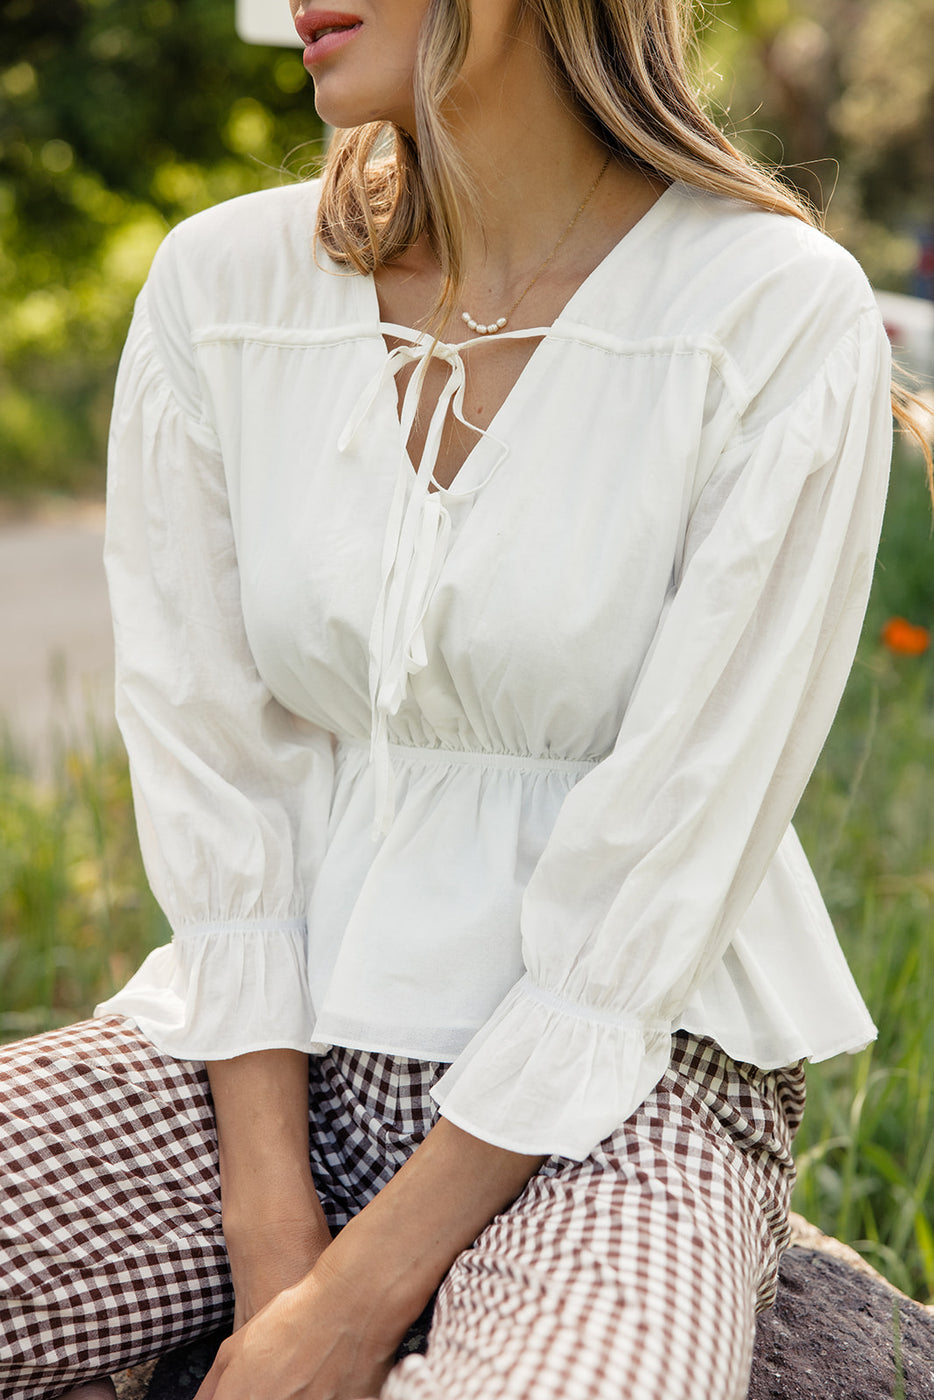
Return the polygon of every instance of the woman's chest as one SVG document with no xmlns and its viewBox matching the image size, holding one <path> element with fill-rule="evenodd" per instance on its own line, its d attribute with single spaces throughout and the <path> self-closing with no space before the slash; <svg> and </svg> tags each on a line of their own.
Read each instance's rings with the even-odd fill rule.
<svg viewBox="0 0 934 1400">
<path fill-rule="evenodd" d="M 452 489 L 459 472 L 510 399 L 532 359 L 541 337 L 523 339 L 492 339 L 463 349 L 456 371 L 458 382 L 454 396 L 450 394 L 452 365 L 436 358 L 421 368 L 421 380 L 415 384 L 421 366 L 415 364 L 404 365 L 395 377 L 397 413 L 412 469 L 417 471 L 427 450 L 431 455 L 432 489 Z M 407 410 L 417 390 L 418 410 L 413 421 L 409 422 Z M 389 353 L 403 342 L 387 334 L 386 342 Z"/>
<path fill-rule="evenodd" d="M 223 447 L 235 529 L 245 618 L 257 663 L 278 694 L 297 709 L 297 691 L 320 694 L 325 681 L 366 700 L 374 618 L 388 570 L 399 589 L 412 583 L 401 572 L 423 571 L 410 591 L 430 658 L 425 678 L 437 687 L 496 689 L 504 704 L 512 692 L 571 690 L 605 708 L 627 690 L 649 643 L 675 568 L 697 462 L 705 398 L 685 357 L 673 362 L 657 357 L 574 356 L 565 345 L 542 343 L 482 435 L 478 435 L 450 489 L 425 499 L 426 518 L 409 521 L 416 537 L 403 562 L 393 552 L 392 521 L 416 481 L 399 420 L 396 383 L 379 374 L 384 357 L 373 344 L 349 343 L 326 354 L 317 346 L 261 363 L 245 351 L 239 362 L 213 365 L 217 396 L 237 405 Z"/>
</svg>

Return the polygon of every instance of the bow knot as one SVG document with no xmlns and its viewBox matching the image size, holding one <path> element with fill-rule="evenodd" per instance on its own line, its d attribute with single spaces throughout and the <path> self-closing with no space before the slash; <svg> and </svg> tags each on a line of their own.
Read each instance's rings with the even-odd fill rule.
<svg viewBox="0 0 934 1400">
<path fill-rule="evenodd" d="M 449 548 L 452 522 L 434 473 L 448 412 L 482 438 L 492 435 L 469 424 L 463 414 L 465 368 L 459 347 L 421 337 L 410 344 L 402 344 L 389 351 L 380 369 L 362 393 L 337 444 L 342 453 L 350 447 L 383 390 L 407 364 L 416 365 L 404 393 L 399 414 L 401 443 L 394 491 L 386 526 L 381 561 L 380 586 L 369 639 L 369 687 L 371 707 L 371 752 L 375 785 L 375 837 L 386 835 L 394 815 L 394 784 L 389 747 L 389 722 L 402 706 L 409 677 L 427 666 L 428 658 L 423 624 Z M 408 444 L 416 419 L 427 372 L 432 360 L 440 361 L 449 368 L 430 419 L 418 468 L 414 470 L 408 455 Z M 489 474 L 467 496 L 484 486 L 508 452 L 505 444 L 497 440 L 500 450 Z"/>
</svg>

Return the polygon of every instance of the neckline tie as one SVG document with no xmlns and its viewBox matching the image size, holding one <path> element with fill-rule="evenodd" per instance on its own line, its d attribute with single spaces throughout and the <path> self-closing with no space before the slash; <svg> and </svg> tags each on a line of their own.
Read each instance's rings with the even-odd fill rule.
<svg viewBox="0 0 934 1400">
<path fill-rule="evenodd" d="M 408 363 L 416 366 L 404 393 L 399 417 L 400 443 L 395 484 L 382 547 L 379 590 L 370 633 L 368 678 L 371 712 L 370 755 L 374 773 L 374 840 L 388 833 L 395 814 L 395 784 L 390 754 L 389 723 L 403 705 L 410 676 L 426 667 L 428 658 L 423 625 L 451 543 L 451 517 L 444 501 L 470 499 L 488 483 L 508 454 L 509 447 L 488 429 L 479 429 L 464 418 L 465 368 L 460 347 L 436 341 L 396 325 L 383 324 L 380 333 L 412 340 L 389 350 L 381 367 L 364 389 L 339 440 L 339 451 L 347 452 L 382 393 Z M 460 423 L 498 448 L 489 471 L 477 485 L 456 491 L 440 487 L 433 475 L 449 410 Z M 431 416 L 417 471 L 408 455 L 408 442 L 416 420 L 427 371 L 433 359 L 449 369 Z M 499 339 L 546 335 L 543 328 L 500 335 Z"/>
</svg>

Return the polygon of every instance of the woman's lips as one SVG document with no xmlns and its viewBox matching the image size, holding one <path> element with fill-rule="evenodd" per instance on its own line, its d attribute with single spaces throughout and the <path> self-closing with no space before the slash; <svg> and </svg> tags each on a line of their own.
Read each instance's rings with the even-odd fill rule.
<svg viewBox="0 0 934 1400">
<path fill-rule="evenodd" d="M 357 16 L 340 12 L 311 11 L 301 14 L 296 20 L 296 30 L 305 43 L 304 63 L 308 66 L 326 57 L 345 44 L 362 28 L 362 23 Z"/>
</svg>

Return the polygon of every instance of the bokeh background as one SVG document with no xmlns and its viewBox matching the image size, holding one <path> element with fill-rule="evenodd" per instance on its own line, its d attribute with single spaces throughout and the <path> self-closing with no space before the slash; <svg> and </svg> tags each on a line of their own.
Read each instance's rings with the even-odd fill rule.
<svg viewBox="0 0 934 1400">
<path fill-rule="evenodd" d="M 245 45 L 235 33 L 233 0 L 4 0 L 0 22 L 0 584 L 20 612 L 30 603 L 18 564 L 8 564 L 30 521 L 53 500 L 63 509 L 92 509 L 103 493 L 106 426 L 116 361 L 136 294 L 162 236 L 177 221 L 223 198 L 316 173 L 324 143 L 299 51 Z M 906 1291 L 924 1300 L 934 1297 L 934 681 L 929 629 L 934 621 L 934 551 L 921 457 L 904 447 L 897 453 L 875 588 L 856 665 L 830 740 L 799 811 L 797 822 L 854 969 L 881 1030 L 874 1048 L 811 1070 L 811 1109 L 800 1140 L 798 1209 L 856 1247 Z M 825 214 L 828 230 L 860 258 L 877 289 L 934 298 L 934 0 L 723 0 L 698 13 L 699 72 L 711 106 L 742 146 L 784 172 Z M 8 726 L 0 748 L 0 1038 L 11 1038 L 83 1016 L 168 933 L 139 869 L 125 760 L 109 726 L 93 722 L 80 731 L 60 724 L 37 765 Z"/>
<path fill-rule="evenodd" d="M 131 302 L 160 238 L 178 219 L 222 199 L 305 173 L 319 161 L 322 136 L 299 51 L 245 45 L 234 32 L 234 0 L 91 0 L 63 5 L 47 0 L 5 0 L 0 16 L 0 492 L 100 488 L 102 453 L 114 361 L 126 328 Z M 934 0 L 722 0 L 699 19 L 704 77 L 711 103 L 745 147 L 765 160 L 784 163 L 786 174 L 826 211 L 829 230 L 859 257 L 875 286 L 931 296 L 934 284 Z"/>
</svg>

